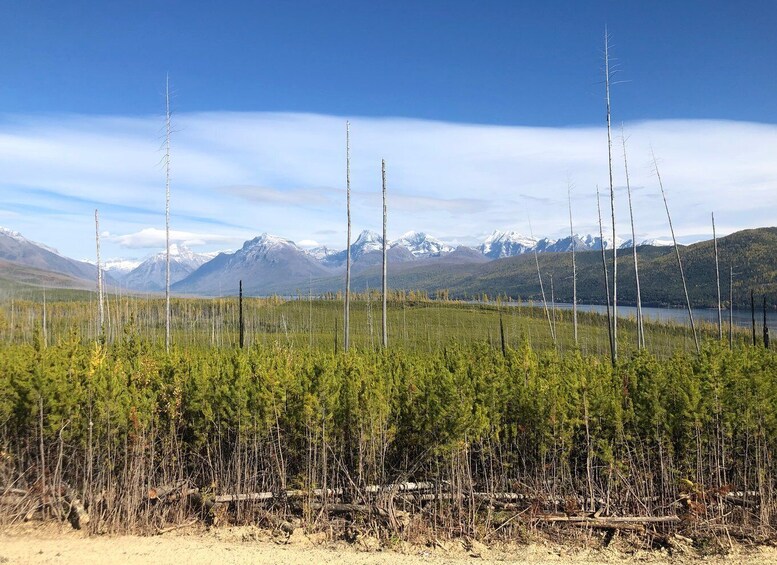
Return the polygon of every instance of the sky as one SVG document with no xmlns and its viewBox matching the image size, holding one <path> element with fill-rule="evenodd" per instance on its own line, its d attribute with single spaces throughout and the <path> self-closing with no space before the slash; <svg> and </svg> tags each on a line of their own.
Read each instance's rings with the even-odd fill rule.
<svg viewBox="0 0 777 565">
<path fill-rule="evenodd" d="M 576 232 L 597 232 L 595 190 L 609 198 L 603 59 L 605 28 L 611 37 L 614 183 L 619 237 L 629 230 L 621 131 L 625 131 L 638 240 L 669 235 L 651 152 L 655 153 L 680 241 L 693 241 L 711 236 L 709 215 L 714 209 L 719 233 L 775 224 L 777 185 L 777 1 L 634 2 L 610 1 L 481 2 L 410 1 L 171 2 L 0 2 L 0 224 L 79 259 L 94 256 L 94 208 L 100 208 L 103 257 L 144 257 L 164 246 L 164 78 L 170 74 L 173 113 L 171 202 L 173 239 L 199 252 L 238 248 L 243 241 L 267 231 L 307 245 L 345 246 L 345 121 L 351 122 L 354 229 L 380 229 L 380 159 L 387 161 L 390 239 L 408 230 L 424 231 L 452 243 L 476 244 L 498 228 L 558 238 L 569 232 L 567 198 L 570 185 Z"/>
</svg>

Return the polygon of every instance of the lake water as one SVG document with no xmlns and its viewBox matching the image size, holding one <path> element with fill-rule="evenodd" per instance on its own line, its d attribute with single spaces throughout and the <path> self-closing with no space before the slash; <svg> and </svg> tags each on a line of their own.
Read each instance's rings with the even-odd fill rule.
<svg viewBox="0 0 777 565">
<path fill-rule="evenodd" d="M 646 321 L 671 322 L 689 324 L 687 309 L 646 307 L 643 306 L 642 310 Z M 703 321 L 717 324 L 718 317 L 716 309 L 692 309 L 695 322 Z M 750 310 L 733 310 L 733 325 L 750 327 L 752 321 Z M 602 305 L 578 304 L 578 312 L 593 312 L 606 315 L 606 306 Z M 618 318 L 636 318 L 636 307 L 618 305 Z M 767 323 L 770 328 L 777 327 L 777 311 L 767 311 Z M 756 307 L 756 328 L 762 327 L 763 315 L 761 309 Z M 722 313 L 724 327 L 728 325 L 729 319 L 729 311 L 724 309 Z M 571 310 L 573 304 L 557 303 L 556 308 Z M 534 303 L 541 306 L 541 302 Z"/>
</svg>

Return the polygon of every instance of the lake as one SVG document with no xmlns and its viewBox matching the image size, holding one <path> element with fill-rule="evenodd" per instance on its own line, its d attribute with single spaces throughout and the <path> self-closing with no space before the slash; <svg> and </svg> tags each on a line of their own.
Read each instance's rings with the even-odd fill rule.
<svg viewBox="0 0 777 565">
<path fill-rule="evenodd" d="M 642 310 L 646 321 L 689 323 L 687 310 L 679 308 L 667 308 L 647 307 L 643 306 Z M 716 309 L 692 309 L 694 321 L 701 321 L 713 323 L 717 323 L 718 318 Z M 751 323 L 751 310 L 734 310 L 732 316 L 734 325 L 750 327 Z M 606 315 L 606 306 L 602 305 L 578 304 L 578 312 L 592 312 Z M 636 318 L 636 307 L 618 305 L 618 318 Z M 777 311 L 767 311 L 767 323 L 770 328 L 777 327 Z M 763 314 L 760 308 L 756 308 L 756 328 L 762 328 Z M 729 310 L 722 310 L 724 328 L 729 324 Z M 572 309 L 572 303 L 556 303 L 557 308 L 568 310 Z M 534 303 L 541 306 L 541 302 Z"/>
</svg>

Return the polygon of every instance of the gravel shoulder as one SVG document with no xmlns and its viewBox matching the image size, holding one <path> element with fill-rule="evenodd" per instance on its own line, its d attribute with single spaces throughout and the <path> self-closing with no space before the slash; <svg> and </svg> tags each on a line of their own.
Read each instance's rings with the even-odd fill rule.
<svg viewBox="0 0 777 565">
<path fill-rule="evenodd" d="M 666 563 L 740 563 L 750 565 L 777 563 L 777 549 L 764 547 L 748 550 L 736 549 L 725 557 L 714 556 L 701 559 L 690 549 L 676 551 L 672 554 L 662 551 L 578 550 L 541 544 L 506 546 L 489 548 L 477 543 L 470 544 L 459 541 L 438 544 L 432 548 L 400 543 L 390 549 L 381 549 L 376 540 L 364 539 L 352 544 L 328 541 L 321 535 L 310 536 L 297 532 L 288 539 L 274 537 L 266 531 L 250 527 L 223 528 L 187 532 L 179 531 L 149 537 L 129 536 L 90 536 L 64 528 L 17 526 L 0 530 L 0 564 L 28 565 L 53 564 L 101 565 L 106 564 L 138 565 L 147 563 L 196 565 L 216 563 L 231 564 L 342 564 L 346 565 L 395 564 L 401 565 L 482 563 L 487 564 L 505 563 L 543 565 L 617 563 L 661 564 Z"/>
</svg>

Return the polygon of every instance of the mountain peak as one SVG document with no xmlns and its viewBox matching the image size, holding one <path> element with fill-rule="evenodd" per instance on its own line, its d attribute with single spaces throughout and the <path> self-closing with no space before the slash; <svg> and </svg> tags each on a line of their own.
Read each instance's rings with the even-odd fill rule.
<svg viewBox="0 0 777 565">
<path fill-rule="evenodd" d="M 409 250 L 412 255 L 418 257 L 433 257 L 452 252 L 454 248 L 429 235 L 424 232 L 408 231 L 403 234 L 396 240 L 391 243 L 391 247 L 401 246 Z"/>
</svg>

